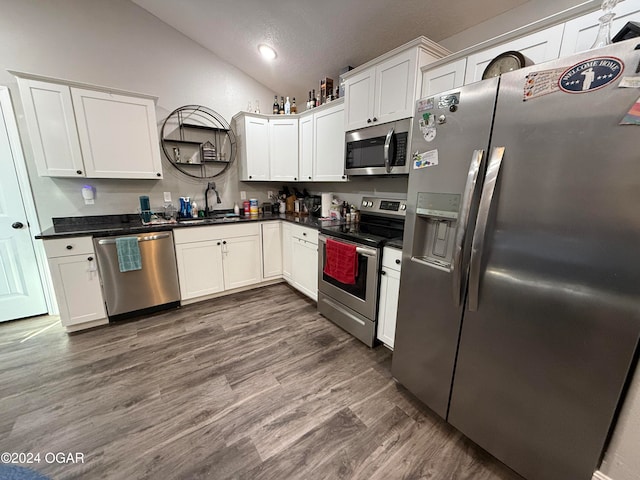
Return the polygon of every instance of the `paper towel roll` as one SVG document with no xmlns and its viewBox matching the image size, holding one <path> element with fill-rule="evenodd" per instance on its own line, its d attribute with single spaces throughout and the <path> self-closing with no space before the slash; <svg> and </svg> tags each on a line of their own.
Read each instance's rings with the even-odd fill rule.
<svg viewBox="0 0 640 480">
<path fill-rule="evenodd" d="M 331 193 L 322 193 L 321 198 L 321 217 L 326 218 L 330 217 L 330 213 L 331 203 L 333 199 L 333 194 Z"/>
</svg>

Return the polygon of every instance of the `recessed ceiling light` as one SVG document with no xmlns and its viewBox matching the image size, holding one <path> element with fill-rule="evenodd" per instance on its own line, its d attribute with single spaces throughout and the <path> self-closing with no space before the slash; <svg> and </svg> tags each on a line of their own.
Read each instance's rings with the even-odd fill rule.
<svg viewBox="0 0 640 480">
<path fill-rule="evenodd" d="M 277 55 L 274 49 L 271 47 L 265 44 L 259 44 L 258 49 L 263 57 L 267 60 L 271 60 L 275 59 Z"/>
</svg>

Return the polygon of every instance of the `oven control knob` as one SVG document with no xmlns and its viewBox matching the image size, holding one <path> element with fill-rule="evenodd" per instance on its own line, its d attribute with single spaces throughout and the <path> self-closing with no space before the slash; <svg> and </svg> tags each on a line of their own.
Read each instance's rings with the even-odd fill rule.
<svg viewBox="0 0 640 480">
<path fill-rule="evenodd" d="M 406 210 L 406 204 L 401 204 L 400 206 L 400 210 L 404 210 L 402 211 Z"/>
<path fill-rule="evenodd" d="M 362 202 L 362 206 L 365 207 L 367 206 L 367 202 L 363 200 Z"/>
<path fill-rule="evenodd" d="M 373 202 L 371 201 L 369 201 L 367 206 L 369 207 L 373 207 Z"/>
</svg>

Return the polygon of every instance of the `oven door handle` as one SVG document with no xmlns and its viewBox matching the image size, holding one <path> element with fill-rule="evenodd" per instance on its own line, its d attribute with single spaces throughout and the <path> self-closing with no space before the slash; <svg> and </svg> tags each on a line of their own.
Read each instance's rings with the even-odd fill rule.
<svg viewBox="0 0 640 480">
<path fill-rule="evenodd" d="M 392 127 L 387 134 L 384 145 L 384 154 L 385 168 L 387 173 L 391 173 L 391 166 L 389 153 L 390 151 L 390 146 L 394 133 L 394 127 Z"/>
<path fill-rule="evenodd" d="M 372 249 L 369 249 L 361 247 L 356 247 L 356 253 L 364 256 L 371 257 L 377 257 L 377 251 Z"/>
</svg>

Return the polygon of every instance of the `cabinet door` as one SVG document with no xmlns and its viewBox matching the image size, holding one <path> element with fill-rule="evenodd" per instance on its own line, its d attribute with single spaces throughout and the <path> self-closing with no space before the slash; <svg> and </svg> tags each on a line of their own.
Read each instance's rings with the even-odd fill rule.
<svg viewBox="0 0 640 480">
<path fill-rule="evenodd" d="M 400 273 L 394 269 L 384 268 L 381 272 L 380 288 L 379 311 L 377 330 L 377 338 L 392 349 L 394 346 L 395 331 L 400 282 Z"/>
<path fill-rule="evenodd" d="M 283 119 L 269 119 L 269 147 L 270 169 L 270 180 L 277 181 L 298 181 L 298 120 L 293 118 L 285 118 Z"/>
<path fill-rule="evenodd" d="M 300 181 L 308 181 L 313 180 L 313 165 L 314 147 L 313 143 L 314 133 L 314 114 L 309 114 L 299 119 L 299 157 Z M 341 135 L 344 136 L 344 125 L 342 125 L 342 129 Z"/>
<path fill-rule="evenodd" d="M 287 222 L 283 222 L 282 227 L 282 272 L 283 276 L 287 281 L 291 281 L 292 274 L 293 246 L 292 225 Z"/>
<path fill-rule="evenodd" d="M 560 54 L 561 57 L 590 49 L 596 39 L 598 30 L 600 24 L 598 20 L 602 15 L 602 10 L 597 11 L 568 21 L 565 25 Z M 616 5 L 614 10 L 616 14 L 612 22 L 611 35 L 613 36 L 629 21 L 640 22 L 640 7 L 637 2 L 632 2 L 626 1 Z"/>
<path fill-rule="evenodd" d="M 413 116 L 414 111 L 417 64 L 417 49 L 413 49 L 399 54 L 377 66 L 376 71 L 374 109 L 374 122 L 383 123 Z"/>
<path fill-rule="evenodd" d="M 282 255 L 282 230 L 280 221 L 270 222 L 262 223 L 262 247 L 263 269 L 263 278 L 268 279 L 281 277 L 283 268 Z"/>
<path fill-rule="evenodd" d="M 239 237 L 223 240 L 223 255 L 224 285 L 226 290 L 242 287 L 259 283 L 261 279 L 261 274 L 260 270 L 261 262 L 261 251 L 259 235 L 250 235 L 252 236 Z"/>
<path fill-rule="evenodd" d="M 175 246 L 181 297 L 182 301 L 220 292 L 224 290 L 224 279 L 222 261 L 222 240 L 211 240 L 198 242 L 179 244 Z"/>
<path fill-rule="evenodd" d="M 306 295 L 317 302 L 318 272 L 318 264 L 317 245 L 307 241 L 294 238 L 293 243 L 292 275 L 293 285 Z"/>
<path fill-rule="evenodd" d="M 315 152 L 314 156 L 313 181 L 346 181 L 346 177 L 344 172 L 345 158 L 344 104 L 321 111 L 314 115 L 314 148 Z"/>
<path fill-rule="evenodd" d="M 53 284 L 59 308 L 61 321 L 64 326 L 69 326 L 106 318 L 106 311 L 94 254 L 86 255 L 87 254 L 52 258 L 48 260 Z"/>
<path fill-rule="evenodd" d="M 87 177 L 96 178 L 117 178 L 158 179 L 162 178 L 162 170 L 159 147 L 158 132 L 154 101 L 150 99 L 120 95 L 76 88 L 71 89 L 78 130 Z"/>
<path fill-rule="evenodd" d="M 263 118 L 245 116 L 244 121 L 245 125 L 244 132 L 244 150 L 245 174 L 243 180 L 269 180 L 269 143 L 268 120 Z"/>
<path fill-rule="evenodd" d="M 465 78 L 465 84 L 473 83 L 482 79 L 482 75 L 485 69 L 492 59 L 498 55 L 507 51 L 513 50 L 518 51 L 531 60 L 536 64 L 555 59 L 559 57 L 564 28 L 564 24 L 561 24 L 512 41 L 471 55 L 467 59 L 467 64 Z"/>
<path fill-rule="evenodd" d="M 374 116 L 374 99 L 375 77 L 375 69 L 373 67 L 345 80 L 345 131 L 361 128 L 370 124 Z"/>
<path fill-rule="evenodd" d="M 17 78 L 31 144 L 39 176 L 80 177 L 85 175 L 83 162 L 74 113 L 70 88 L 65 85 L 53 84 L 29 79 Z"/>
<path fill-rule="evenodd" d="M 449 63 L 433 69 L 424 71 L 422 75 L 421 98 L 432 96 L 437 93 L 459 87 L 464 85 L 464 80 L 467 58 L 462 58 L 454 62 Z"/>
</svg>

